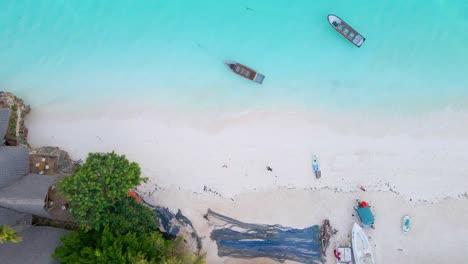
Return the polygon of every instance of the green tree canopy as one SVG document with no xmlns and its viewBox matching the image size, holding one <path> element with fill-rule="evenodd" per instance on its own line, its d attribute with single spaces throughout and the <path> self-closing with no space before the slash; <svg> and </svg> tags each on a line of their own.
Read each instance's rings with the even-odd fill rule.
<svg viewBox="0 0 468 264">
<path fill-rule="evenodd" d="M 182 239 L 172 240 L 165 240 L 159 232 L 154 212 L 143 204 L 136 202 L 134 198 L 128 195 L 128 190 L 132 189 L 146 179 L 140 178 L 140 167 L 135 163 L 131 163 L 124 157 L 113 153 L 90 153 L 84 164 L 76 170 L 75 175 L 63 179 L 58 185 L 59 191 L 66 197 L 70 204 L 72 217 L 79 226 L 79 230 L 62 236 L 62 245 L 57 247 L 53 256 L 62 263 L 116 263 L 153 264 L 157 263 L 168 264 L 195 264 L 204 263 L 204 256 L 196 256 L 186 249 Z"/>
<path fill-rule="evenodd" d="M 9 226 L 4 225 L 0 225 L 0 244 L 2 244 L 6 242 L 10 242 L 17 243 L 22 241 L 22 238 L 17 236 L 16 232 Z"/>
<path fill-rule="evenodd" d="M 109 214 L 107 216 L 104 220 L 105 224 L 109 226 L 110 230 L 115 234 L 119 234 L 134 233 L 138 235 L 142 235 L 148 233 L 158 230 L 158 225 L 155 218 L 155 213 L 148 207 L 140 203 L 136 202 L 133 197 L 129 197 L 117 202 L 113 208 L 109 210 Z"/>
<path fill-rule="evenodd" d="M 58 185 L 59 190 L 67 199 L 70 205 L 72 218 L 82 229 L 89 230 L 93 228 L 98 230 L 102 228 L 107 221 L 107 218 L 112 212 L 116 203 L 126 199 L 128 190 L 134 188 L 142 182 L 146 180 L 140 176 L 141 172 L 139 165 L 133 162 L 131 164 L 124 155 L 118 155 L 114 152 L 110 153 L 90 153 L 83 165 L 79 167 L 73 176 L 65 177 Z"/>
<path fill-rule="evenodd" d="M 88 263 L 161 263 L 176 264 L 181 263 L 169 255 L 173 246 L 173 241 L 164 239 L 161 234 L 154 232 L 138 236 L 134 233 L 128 233 L 124 235 L 116 235 L 106 226 L 103 231 L 92 230 L 88 232 L 74 232 L 61 238 L 63 244 L 55 250 L 53 257 L 57 259 L 63 264 Z"/>
</svg>

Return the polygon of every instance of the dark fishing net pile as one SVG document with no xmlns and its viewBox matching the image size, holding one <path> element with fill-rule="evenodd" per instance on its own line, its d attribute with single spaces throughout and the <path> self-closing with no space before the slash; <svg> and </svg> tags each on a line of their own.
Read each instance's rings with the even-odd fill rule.
<svg viewBox="0 0 468 264">
<path fill-rule="evenodd" d="M 205 217 L 214 228 L 210 236 L 212 240 L 216 241 L 218 248 L 218 254 L 221 258 L 225 256 L 230 257 L 248 259 L 262 257 L 269 258 L 281 262 L 288 260 L 304 263 L 309 263 L 313 264 L 320 263 L 325 263 L 321 253 L 321 246 L 320 227 L 317 225 L 302 229 L 297 229 L 276 225 L 256 224 L 244 223 L 208 210 Z"/>
<path fill-rule="evenodd" d="M 194 253 L 200 253 L 202 246 L 201 238 L 198 235 L 190 220 L 182 214 L 180 210 L 175 214 L 166 207 L 152 205 L 143 200 L 145 204 L 149 206 L 155 213 L 155 221 L 159 223 L 160 229 L 168 238 L 174 238 L 178 236 L 183 236 L 185 242 Z"/>
</svg>

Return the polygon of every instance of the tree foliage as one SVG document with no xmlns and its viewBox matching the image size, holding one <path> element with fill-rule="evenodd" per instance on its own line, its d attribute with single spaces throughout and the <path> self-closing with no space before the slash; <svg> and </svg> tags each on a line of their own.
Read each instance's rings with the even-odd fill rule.
<svg viewBox="0 0 468 264">
<path fill-rule="evenodd" d="M 148 207 L 140 203 L 136 202 L 133 197 L 127 197 L 127 198 L 117 202 L 113 208 L 109 212 L 109 213 L 105 219 L 105 224 L 108 225 L 114 234 L 119 234 L 134 233 L 138 235 L 142 235 L 148 233 L 158 230 L 158 225 L 155 219 L 155 213 Z"/>
<path fill-rule="evenodd" d="M 103 231 L 98 231 L 94 230 L 87 232 L 73 232 L 70 234 L 62 237 L 62 245 L 55 250 L 53 257 L 57 259 L 63 264 L 72 263 L 134 263 L 165 263 L 176 264 L 181 263 L 167 253 L 171 251 L 173 244 L 172 240 L 165 240 L 162 235 L 156 232 L 149 233 L 138 236 L 134 233 L 128 233 L 124 235 L 116 235 L 106 226 Z"/>
<path fill-rule="evenodd" d="M 124 155 L 120 156 L 113 152 L 111 153 L 90 153 L 87 158 L 85 163 L 79 167 L 73 176 L 64 178 L 58 185 L 59 190 L 67 199 L 70 205 L 72 218 L 78 225 L 86 230 L 93 228 L 98 230 L 102 228 L 106 222 L 106 219 L 109 215 L 118 201 L 124 200 L 127 196 L 128 190 L 134 188 L 141 183 L 146 180 L 140 176 L 141 172 L 138 164 L 133 162 L 131 164 Z"/>
<path fill-rule="evenodd" d="M 7 242 L 17 243 L 22 241 L 22 238 L 17 236 L 16 232 L 9 226 L 4 225 L 0 225 L 0 244 Z"/>
<path fill-rule="evenodd" d="M 67 199 L 70 205 L 72 218 L 80 226 L 79 230 L 62 236 L 62 245 L 57 247 L 53 256 L 62 263 L 114 263 L 151 264 L 155 263 L 170 264 L 205 264 L 204 256 L 197 256 L 186 249 L 182 239 L 172 240 L 165 240 L 159 232 L 154 212 L 143 204 L 136 202 L 134 198 L 129 196 L 127 192 L 146 179 L 140 178 L 140 169 L 137 163 L 130 163 L 124 156 L 113 153 L 90 153 L 84 164 L 78 168 L 73 176 L 64 178 L 58 185 L 59 190 Z"/>
<path fill-rule="evenodd" d="M 170 255 L 174 257 L 182 263 L 185 264 L 205 264 L 206 254 L 198 255 L 193 253 L 189 250 L 184 242 L 184 238 L 182 237 L 177 237 L 174 241 L 173 246 L 171 249 Z"/>
</svg>

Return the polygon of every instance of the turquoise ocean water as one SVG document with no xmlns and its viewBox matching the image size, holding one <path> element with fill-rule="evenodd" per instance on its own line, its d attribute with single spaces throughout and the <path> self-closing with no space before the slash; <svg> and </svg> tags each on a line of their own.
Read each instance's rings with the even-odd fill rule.
<svg viewBox="0 0 468 264">
<path fill-rule="evenodd" d="M 465 109 L 468 99 L 468 0 L 388 0 L 384 1 L 344 0 L 274 0 L 156 0 L 152 1 L 108 0 L 0 0 L 0 90 L 10 90 L 23 97 L 34 106 L 59 100 L 69 103 L 103 101 L 110 97 L 119 99 L 144 100 L 155 104 L 205 110 L 226 108 L 315 109 L 331 111 L 434 111 L 442 109 Z M 338 15 L 368 39 L 359 49 L 348 42 L 329 26 L 327 19 L 329 12 Z M 225 59 L 235 60 L 251 67 L 266 75 L 264 85 L 258 85 L 228 72 L 221 61 Z"/>
</svg>

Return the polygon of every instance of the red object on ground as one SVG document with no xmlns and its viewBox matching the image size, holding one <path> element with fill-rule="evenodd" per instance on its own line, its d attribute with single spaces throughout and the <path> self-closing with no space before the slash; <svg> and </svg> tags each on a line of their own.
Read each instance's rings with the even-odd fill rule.
<svg viewBox="0 0 468 264">
<path fill-rule="evenodd" d="M 360 203 L 361 208 L 362 207 L 363 208 L 368 206 L 367 202 L 363 201 Z"/>
<path fill-rule="evenodd" d="M 337 252 L 336 248 L 334 251 L 334 254 L 338 261 L 342 260 L 341 259 L 340 256 L 340 252 Z"/>
<path fill-rule="evenodd" d="M 132 196 L 139 204 L 140 202 L 141 204 L 142 200 L 135 191 L 131 190 L 129 192 L 128 190 L 128 195 Z"/>
</svg>

